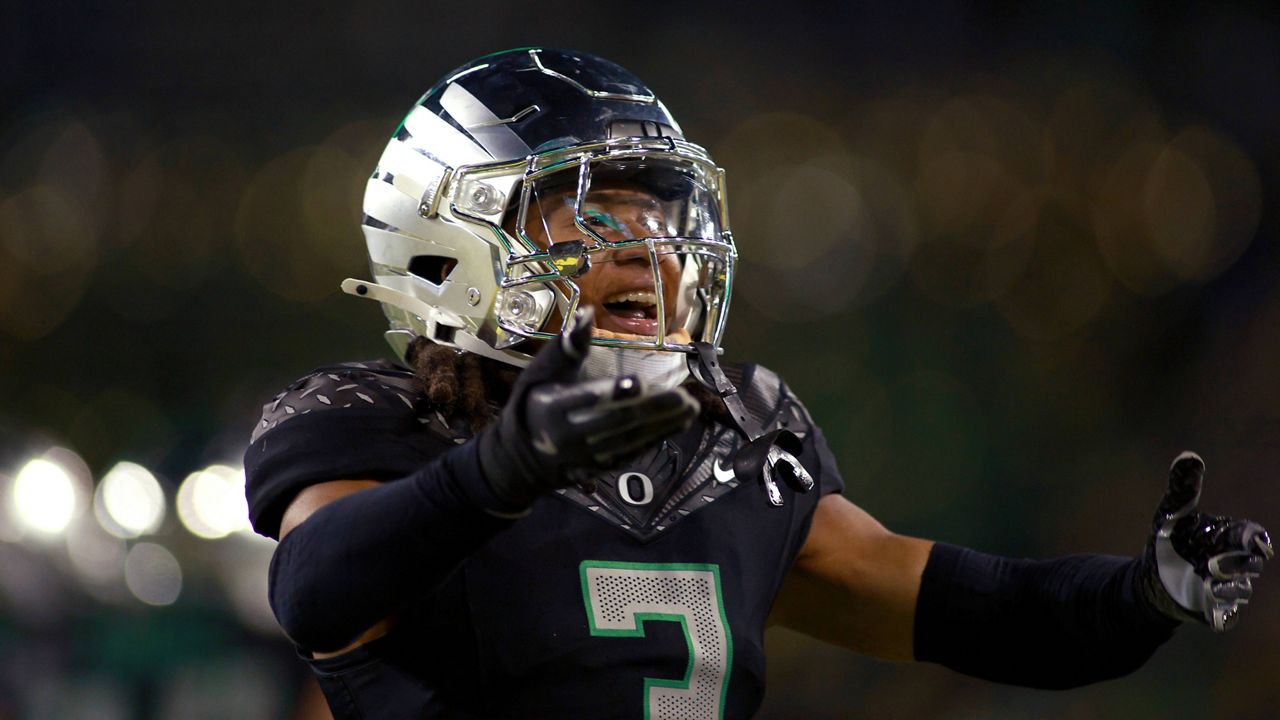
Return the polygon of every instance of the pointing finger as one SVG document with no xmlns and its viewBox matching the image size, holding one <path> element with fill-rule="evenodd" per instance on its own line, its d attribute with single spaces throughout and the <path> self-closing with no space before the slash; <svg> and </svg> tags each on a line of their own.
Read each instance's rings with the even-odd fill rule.
<svg viewBox="0 0 1280 720">
<path fill-rule="evenodd" d="M 561 345 L 566 355 L 575 360 L 580 361 L 584 358 L 589 346 L 593 328 L 594 318 L 594 310 L 592 306 L 586 305 L 578 308 L 568 326 L 560 336 Z"/>
<path fill-rule="evenodd" d="M 563 333 L 555 341 L 549 341 L 538 353 L 520 375 L 526 386 L 545 382 L 567 382 L 575 380 L 590 343 L 594 315 L 591 306 L 581 307 L 573 317 Z"/>
<path fill-rule="evenodd" d="M 1155 520 L 1157 525 L 1162 527 L 1174 520 L 1185 516 L 1195 509 L 1199 499 L 1205 467 L 1203 460 L 1194 452 L 1182 452 L 1171 465 L 1167 490 L 1157 510 Z"/>
</svg>

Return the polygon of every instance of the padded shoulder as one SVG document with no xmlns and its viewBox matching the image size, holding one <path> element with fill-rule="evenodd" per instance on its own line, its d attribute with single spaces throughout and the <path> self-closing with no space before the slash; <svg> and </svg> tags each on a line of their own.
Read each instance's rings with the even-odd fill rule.
<svg viewBox="0 0 1280 720">
<path fill-rule="evenodd" d="M 459 444 L 472 435 L 465 423 L 445 418 L 440 412 L 431 408 L 425 397 L 421 380 L 407 369 L 380 360 L 348 363 L 320 368 L 296 381 L 263 406 L 263 413 L 251 436 L 251 444 L 283 423 L 313 413 L 324 413 L 336 421 L 372 414 L 415 419 L 421 428 L 447 441 Z"/>
<path fill-rule="evenodd" d="M 296 494 L 309 485 L 339 479 L 392 479 L 406 475 L 454 445 L 464 443 L 471 433 L 456 420 L 453 427 L 445 417 L 429 408 L 420 382 L 410 371 L 384 362 L 363 362 L 324 367 L 296 381 L 265 405 L 245 454 L 246 490 L 251 519 L 257 532 L 275 538 L 281 516 Z"/>
<path fill-rule="evenodd" d="M 291 384 L 263 407 L 262 417 L 252 433 L 251 442 L 256 442 L 265 434 L 281 424 L 313 412 L 327 412 L 340 411 L 355 407 L 384 410 L 389 413 L 405 413 L 416 414 L 422 395 L 422 383 L 409 371 L 383 361 L 349 363 L 321 368 Z"/>
</svg>

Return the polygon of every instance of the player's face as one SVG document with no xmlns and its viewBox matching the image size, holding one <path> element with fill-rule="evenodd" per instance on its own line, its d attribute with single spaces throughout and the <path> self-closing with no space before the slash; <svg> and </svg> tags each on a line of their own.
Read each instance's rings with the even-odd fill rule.
<svg viewBox="0 0 1280 720">
<path fill-rule="evenodd" d="M 596 328 L 614 333 L 654 337 L 657 333 L 657 304 L 651 261 L 647 248 L 640 246 L 591 254 L 589 271 L 574 279 L 581 290 L 581 303 L 594 307 Z M 585 223 L 607 240 L 614 241 L 670 235 L 660 205 L 651 195 L 639 190 L 620 188 L 593 189 L 583 203 L 582 214 Z M 574 193 L 548 194 L 529 205 L 524 229 L 531 240 L 544 249 L 553 242 L 584 238 L 574 223 Z M 673 332 L 681 268 L 677 255 L 659 255 L 659 268 L 664 286 L 663 303 L 667 333 Z"/>
</svg>

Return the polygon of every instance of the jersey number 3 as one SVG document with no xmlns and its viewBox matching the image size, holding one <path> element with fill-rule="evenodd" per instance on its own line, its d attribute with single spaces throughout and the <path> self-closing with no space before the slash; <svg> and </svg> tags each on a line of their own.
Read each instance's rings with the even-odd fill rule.
<svg viewBox="0 0 1280 720">
<path fill-rule="evenodd" d="M 643 637 L 645 621 L 680 622 L 688 650 L 687 666 L 683 679 L 644 678 L 644 719 L 649 720 L 718 720 L 722 718 L 732 659 L 732 642 L 723 605 L 718 566 L 713 564 L 632 563 L 588 560 L 580 564 L 580 575 L 589 628 L 593 636 L 624 637 Z"/>
</svg>

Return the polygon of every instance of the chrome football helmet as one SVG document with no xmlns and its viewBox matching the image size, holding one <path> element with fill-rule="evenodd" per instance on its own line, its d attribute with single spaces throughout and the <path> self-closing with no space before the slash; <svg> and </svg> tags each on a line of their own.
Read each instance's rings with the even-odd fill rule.
<svg viewBox="0 0 1280 720">
<path fill-rule="evenodd" d="M 651 268 L 652 285 L 616 295 L 613 302 L 627 314 L 626 332 L 597 331 L 594 344 L 623 348 L 692 353 L 694 340 L 719 348 L 729 307 L 736 253 L 729 227 L 723 172 L 704 149 L 684 140 L 679 126 L 656 96 L 635 76 L 610 61 L 585 53 L 545 48 L 522 48 L 479 58 L 454 71 L 424 94 L 393 134 L 365 190 L 363 227 L 374 281 L 347 279 L 343 291 L 379 301 L 391 325 L 386 337 L 400 358 L 415 336 L 520 366 L 528 363 L 537 340 L 553 339 L 583 299 L 579 281 L 596 266 L 626 256 Z M 627 218 L 609 211 L 625 201 Z"/>
</svg>

